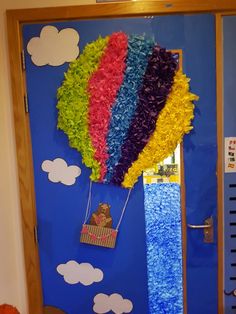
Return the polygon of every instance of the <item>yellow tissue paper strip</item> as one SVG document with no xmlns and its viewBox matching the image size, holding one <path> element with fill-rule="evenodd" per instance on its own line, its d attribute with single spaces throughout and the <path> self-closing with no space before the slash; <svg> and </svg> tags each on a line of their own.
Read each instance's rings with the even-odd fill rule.
<svg viewBox="0 0 236 314">
<path fill-rule="evenodd" d="M 131 188 L 137 181 L 143 170 L 149 168 L 162 161 L 174 152 L 177 145 L 182 141 L 184 134 L 189 133 L 192 128 L 191 121 L 194 117 L 194 106 L 193 101 L 198 99 L 199 97 L 189 91 L 189 83 L 190 79 L 179 70 L 174 77 L 174 83 L 172 89 L 165 106 L 159 115 L 156 124 L 156 128 L 149 141 L 143 150 L 139 155 L 137 159 L 128 170 L 121 185 L 126 188 Z"/>
</svg>

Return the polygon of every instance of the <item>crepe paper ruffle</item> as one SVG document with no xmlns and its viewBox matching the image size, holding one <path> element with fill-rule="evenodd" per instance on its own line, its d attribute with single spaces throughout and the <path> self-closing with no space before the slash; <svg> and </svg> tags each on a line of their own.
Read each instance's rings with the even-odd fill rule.
<svg viewBox="0 0 236 314">
<path fill-rule="evenodd" d="M 145 72 L 149 56 L 151 55 L 154 44 L 154 40 L 147 39 L 143 36 L 131 35 L 133 36 L 129 36 L 128 45 L 128 55 L 126 61 L 126 70 L 123 83 L 118 93 L 116 101 L 112 108 L 111 119 L 107 139 L 108 151 L 109 157 L 106 163 L 107 165 L 107 173 L 105 178 L 105 182 L 110 182 L 113 172 L 114 167 L 121 157 L 121 148 L 126 136 L 137 105 L 138 92 L 142 83 L 142 79 Z"/>
<path fill-rule="evenodd" d="M 134 162 L 125 175 L 122 185 L 124 187 L 129 188 L 133 186 L 144 169 L 149 168 L 163 160 L 173 153 L 176 147 L 182 140 L 184 134 L 189 133 L 192 128 L 191 121 L 194 117 L 194 106 L 193 101 L 198 99 L 199 97 L 189 92 L 189 83 L 190 79 L 179 70 L 174 77 L 174 84 L 165 106 L 158 118 L 155 131 L 151 137 L 148 143 L 139 155 L 138 159 Z"/>
<path fill-rule="evenodd" d="M 99 181 L 103 181 L 106 171 L 106 161 L 108 158 L 107 146 L 106 139 L 110 122 L 111 108 L 115 101 L 117 93 L 123 81 L 126 64 L 125 60 L 127 55 L 128 37 L 124 32 L 118 32 L 111 35 L 107 46 L 102 57 L 97 71 L 90 78 L 88 87 L 89 95 L 89 132 L 95 152 L 94 158 L 97 160 L 100 165 L 100 176 Z"/>
<path fill-rule="evenodd" d="M 142 86 L 138 94 L 138 104 L 132 121 L 128 131 L 127 137 L 121 149 L 121 157 L 118 163 L 115 167 L 111 181 L 114 185 L 121 185 L 122 182 L 126 173 L 138 156 L 148 142 L 155 129 L 158 116 L 161 111 L 164 107 L 172 86 L 176 68 L 177 68 L 177 64 L 171 52 L 169 52 L 157 45 L 155 45 L 153 49 L 152 54 L 149 58 L 147 68 L 143 79 Z"/>
<path fill-rule="evenodd" d="M 100 166 L 98 162 L 94 157 L 94 151 L 89 134 L 88 127 L 88 115 L 89 95 L 87 91 L 88 83 L 91 76 L 97 69 L 101 58 L 109 40 L 109 37 L 102 38 L 100 36 L 97 40 L 89 44 L 85 47 L 83 52 L 78 59 L 70 63 L 69 69 L 65 75 L 65 79 L 57 94 L 58 100 L 57 106 L 58 112 L 58 123 L 57 127 L 65 132 L 68 137 L 70 146 L 77 149 L 81 154 L 83 163 L 88 167 L 92 169 L 91 180 L 98 180 L 100 176 Z"/>
</svg>

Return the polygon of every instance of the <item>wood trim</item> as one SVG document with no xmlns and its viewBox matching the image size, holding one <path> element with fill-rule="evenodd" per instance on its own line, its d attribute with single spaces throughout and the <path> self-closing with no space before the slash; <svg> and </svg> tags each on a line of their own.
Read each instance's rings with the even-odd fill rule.
<svg viewBox="0 0 236 314">
<path fill-rule="evenodd" d="M 111 3 L 88 5 L 47 8 L 29 9 L 7 10 L 7 16 L 12 18 L 12 19 L 21 23 L 29 23 L 47 21 L 51 20 L 55 21 L 62 20 L 68 20 L 81 18 L 82 19 L 113 17 L 121 17 L 162 14 L 190 13 L 219 12 L 236 10 L 236 4 L 234 0 L 198 0 L 200 1 L 192 0 L 187 1 L 183 0 L 174 0 L 170 1 L 164 0 L 151 1 L 147 0 L 145 1 L 124 2 L 118 3 Z"/>
<path fill-rule="evenodd" d="M 183 273 L 182 277 L 183 283 L 183 314 L 187 314 L 187 227 L 186 206 L 186 191 L 185 178 L 184 157 L 184 145 L 183 141 L 180 145 L 180 184 L 181 192 L 180 196 L 181 210 L 181 223 L 182 245 L 182 265 Z M 179 53 L 179 66 L 182 71 L 183 69 L 183 50 L 181 49 L 172 49 L 171 51 L 174 53 Z"/>
<path fill-rule="evenodd" d="M 223 17 L 224 16 L 236 15 L 236 11 L 228 11 L 224 12 L 216 13 L 216 17 L 219 16 Z"/>
<path fill-rule="evenodd" d="M 218 232 L 218 314 L 224 314 L 224 302 L 223 298 L 224 284 L 224 240 L 224 233 L 223 202 L 223 151 L 224 147 L 223 140 L 223 46 L 222 23 L 222 15 L 217 13 L 215 17 L 216 19 L 216 73 L 217 107 L 217 145 L 218 149 L 217 170 L 217 184 L 218 188 L 217 197 L 217 210 Z"/>
<path fill-rule="evenodd" d="M 173 53 L 178 53 L 179 55 L 179 69 L 183 70 L 183 50 L 181 49 L 171 49 L 170 51 Z"/>
<path fill-rule="evenodd" d="M 25 265 L 27 285 L 28 301 L 29 301 L 28 306 L 29 313 L 42 314 L 42 306 L 43 302 L 41 286 L 41 276 L 40 271 L 38 249 L 35 240 L 34 228 L 36 225 L 36 212 L 34 187 L 33 168 L 29 122 L 29 117 L 25 112 L 24 97 L 26 88 L 25 85 L 25 81 L 21 66 L 21 36 L 19 24 L 15 19 L 9 16 L 7 22 L 8 30 L 9 58 L 11 69 L 11 77 L 12 89 L 13 107 L 15 127 L 15 134 L 17 158 L 19 183 L 22 218 L 22 227 L 24 246 Z"/>
<path fill-rule="evenodd" d="M 182 245 L 182 268 L 183 276 L 182 274 L 183 290 L 183 314 L 187 314 L 187 227 L 186 206 L 186 188 L 185 184 L 184 151 L 184 145 L 183 141 L 180 145 L 180 184 L 181 192 L 180 196 L 181 212 L 181 223 Z M 183 71 L 183 50 L 181 49 L 172 49 L 171 51 L 174 53 L 178 53 L 179 55 L 179 69 Z"/>
<path fill-rule="evenodd" d="M 184 161 L 184 143 L 181 143 L 180 154 L 181 167 L 180 168 L 180 177 L 181 197 L 181 201 L 182 221 L 182 225 L 181 229 L 182 233 L 182 256 L 183 262 L 182 260 L 183 276 L 183 304 L 184 314 L 187 314 L 187 227 L 186 206 L 186 189 L 185 182 Z"/>
</svg>

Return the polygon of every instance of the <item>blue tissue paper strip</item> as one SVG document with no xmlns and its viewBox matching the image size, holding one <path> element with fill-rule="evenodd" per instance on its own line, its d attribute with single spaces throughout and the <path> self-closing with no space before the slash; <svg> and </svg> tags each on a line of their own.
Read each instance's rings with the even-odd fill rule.
<svg viewBox="0 0 236 314">
<path fill-rule="evenodd" d="M 147 238 L 147 256 L 148 278 L 149 302 L 149 314 L 183 314 L 182 263 L 182 249 L 181 226 L 180 185 L 175 183 L 159 183 L 157 184 L 150 184 L 144 185 L 145 201 L 146 232 Z"/>
<path fill-rule="evenodd" d="M 105 179 L 106 182 L 110 182 L 113 176 L 113 171 L 121 156 L 121 147 L 125 140 L 134 114 L 136 109 L 139 89 L 142 84 L 142 79 L 148 63 L 148 59 L 152 52 L 154 41 L 147 39 L 143 36 L 131 35 L 133 36 L 129 36 L 128 47 L 128 56 L 126 62 L 126 70 L 124 80 L 118 93 L 116 101 L 112 108 L 111 118 L 107 140 L 109 158 L 107 161 L 107 173 Z"/>
</svg>

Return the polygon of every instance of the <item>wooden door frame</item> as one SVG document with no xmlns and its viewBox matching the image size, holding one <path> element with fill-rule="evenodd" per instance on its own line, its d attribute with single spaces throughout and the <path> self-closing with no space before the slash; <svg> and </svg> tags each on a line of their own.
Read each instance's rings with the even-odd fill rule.
<svg viewBox="0 0 236 314">
<path fill-rule="evenodd" d="M 21 32 L 22 24 L 81 19 L 125 17 L 134 17 L 152 15 L 202 13 L 211 13 L 216 14 L 216 34 L 217 78 L 217 127 L 218 149 L 218 163 L 217 167 L 218 181 L 218 221 L 219 225 L 218 240 L 218 287 L 219 295 L 218 314 L 223 313 L 223 217 L 222 209 L 223 189 L 222 181 L 223 183 L 223 143 L 222 132 L 223 128 L 222 115 L 223 111 L 222 88 L 222 75 L 223 71 L 221 62 L 222 56 L 221 14 L 236 11 L 236 2 L 232 0 L 190 0 L 187 2 L 184 0 L 179 0 L 165 1 L 167 0 L 153 1 L 146 0 L 142 1 L 99 4 L 76 6 L 11 10 L 7 11 L 8 40 L 9 50 L 9 57 L 11 72 L 11 77 L 16 146 L 21 207 L 22 215 L 22 226 L 28 299 L 28 308 L 30 314 L 43 314 L 43 303 L 38 249 L 35 239 L 36 213 L 33 168 L 29 122 L 29 117 L 25 110 L 26 83 L 21 54 L 23 46 Z M 184 261 L 184 282 L 186 282 L 186 259 Z M 185 191 L 183 187 L 182 197 L 183 201 L 182 206 L 184 211 Z M 186 228 L 186 220 L 183 214 L 183 228 Z M 185 292 L 185 314 L 186 312 L 186 290 Z M 186 239 L 184 239 L 184 248 L 186 251 Z"/>
</svg>

